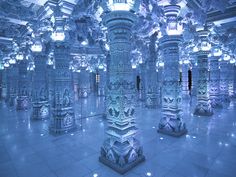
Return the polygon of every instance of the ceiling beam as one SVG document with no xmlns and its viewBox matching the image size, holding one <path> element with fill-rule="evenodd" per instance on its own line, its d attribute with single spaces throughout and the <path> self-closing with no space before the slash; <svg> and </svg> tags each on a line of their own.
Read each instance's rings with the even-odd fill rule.
<svg viewBox="0 0 236 177">
<path fill-rule="evenodd" d="M 231 22 L 236 21 L 236 6 L 231 7 L 227 8 L 224 12 L 219 11 L 215 11 L 207 13 L 207 22 L 212 22 L 216 25 L 219 25 Z"/>
<path fill-rule="evenodd" d="M 36 4 L 40 6 L 42 6 L 48 1 L 46 0 L 25 0 L 25 1 Z"/>
<path fill-rule="evenodd" d="M 15 24 L 24 25 L 25 26 L 28 22 L 29 21 L 21 20 L 22 19 L 17 19 L 9 17 L 5 17 L 1 19 L 6 19 L 8 23 L 9 22 Z"/>
</svg>

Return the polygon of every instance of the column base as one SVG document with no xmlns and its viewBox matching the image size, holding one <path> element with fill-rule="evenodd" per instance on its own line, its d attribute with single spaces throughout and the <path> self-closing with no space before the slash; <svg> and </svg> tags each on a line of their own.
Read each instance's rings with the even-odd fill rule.
<svg viewBox="0 0 236 177">
<path fill-rule="evenodd" d="M 206 103 L 200 103 L 202 104 L 197 104 L 196 109 L 195 107 L 194 115 L 201 116 L 211 116 L 213 115 L 213 111 L 210 105 Z"/>
<path fill-rule="evenodd" d="M 30 105 L 29 104 L 29 100 L 28 96 L 18 96 L 17 100 L 16 109 L 19 110 L 27 110 L 28 109 Z"/>
<path fill-rule="evenodd" d="M 105 165 L 109 167 L 120 174 L 124 174 L 136 166 L 140 163 L 145 161 L 145 157 L 143 155 L 139 157 L 136 159 L 137 160 L 133 162 L 128 164 L 123 167 L 119 166 L 119 165 L 112 162 L 101 156 L 99 157 L 99 161 Z"/>
<path fill-rule="evenodd" d="M 186 129 L 181 130 L 177 132 L 170 131 L 163 129 L 158 129 L 157 132 L 162 134 L 169 135 L 175 137 L 179 137 L 188 133 L 188 130 Z"/>
<path fill-rule="evenodd" d="M 48 119 L 50 115 L 50 107 L 48 101 L 43 101 L 39 102 L 34 102 L 33 104 L 33 108 L 32 112 L 31 119 L 36 120 L 41 120 Z"/>
<path fill-rule="evenodd" d="M 172 136 L 177 137 L 181 136 L 187 133 L 186 125 L 185 124 L 182 120 L 178 112 L 177 115 L 171 114 L 164 114 L 164 115 L 161 120 L 159 124 L 159 128 L 158 128 L 157 132 L 160 133 Z"/>
<path fill-rule="evenodd" d="M 211 107 L 214 108 L 223 108 L 223 106 L 221 100 L 217 98 L 210 98 L 211 103 Z"/>
<path fill-rule="evenodd" d="M 145 105 L 147 108 L 154 109 L 157 107 L 158 103 L 157 95 L 155 94 L 146 94 L 146 105 Z"/>
<path fill-rule="evenodd" d="M 68 107 L 70 108 L 53 109 L 52 112 L 52 117 L 50 121 L 50 123 L 49 130 L 51 134 L 55 135 L 67 133 L 74 131 L 78 128 L 77 127 L 75 123 L 75 119 L 74 112 L 72 107 Z"/>
<path fill-rule="evenodd" d="M 143 154 L 142 147 L 140 147 L 139 143 L 136 139 L 130 140 L 131 142 L 127 141 L 122 143 L 117 141 L 113 141 L 108 139 L 109 140 L 106 140 L 102 148 L 101 149 L 101 156 L 99 157 L 99 161 L 104 164 L 121 174 L 125 173 L 142 162 L 146 160 Z"/>
</svg>

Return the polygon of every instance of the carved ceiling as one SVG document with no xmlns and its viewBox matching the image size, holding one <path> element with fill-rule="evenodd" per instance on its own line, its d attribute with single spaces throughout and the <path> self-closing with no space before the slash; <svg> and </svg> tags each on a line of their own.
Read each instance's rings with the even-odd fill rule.
<svg viewBox="0 0 236 177">
<path fill-rule="evenodd" d="M 103 43 L 105 34 L 102 26 L 101 19 L 97 18 L 98 14 L 102 12 L 99 11 L 99 2 L 103 0 L 0 0 L 0 42 L 3 46 L 3 39 L 9 40 L 21 37 L 26 31 L 26 27 L 27 23 L 31 23 L 33 21 L 37 21 L 37 19 L 45 17 L 44 11 L 45 5 L 51 2 L 56 2 L 60 1 L 65 7 L 62 10 L 65 14 L 71 17 L 75 30 L 77 42 L 87 41 L 89 45 L 93 45 L 95 43 Z M 236 37 L 236 0 L 183 0 L 186 4 L 186 8 L 183 9 L 183 18 L 188 19 L 194 19 L 195 23 L 215 22 L 216 29 L 221 35 L 222 41 L 226 41 L 227 45 L 234 45 Z M 154 29 L 158 29 L 162 25 L 164 25 L 162 15 L 163 17 L 163 12 L 158 3 L 167 0 L 142 0 L 141 9 L 138 14 L 139 20 L 134 32 L 137 40 L 135 43 L 141 45 L 138 47 L 142 48 L 140 41 L 153 34 Z M 192 34 L 191 23 L 184 34 L 184 39 L 190 39 Z M 103 38 L 103 41 L 99 40 Z"/>
</svg>

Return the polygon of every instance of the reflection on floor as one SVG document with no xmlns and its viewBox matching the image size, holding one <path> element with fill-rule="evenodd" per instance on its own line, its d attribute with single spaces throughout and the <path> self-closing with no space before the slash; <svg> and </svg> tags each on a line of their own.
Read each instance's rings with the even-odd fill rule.
<svg viewBox="0 0 236 177">
<path fill-rule="evenodd" d="M 123 176 L 118 174 L 102 164 L 98 160 L 101 146 L 105 138 L 104 130 L 106 121 L 102 116 L 104 111 L 103 98 L 98 98 L 92 97 L 76 104 L 77 125 L 83 124 L 81 129 L 73 133 L 56 137 L 48 134 L 48 125 L 49 121 L 30 121 L 30 111 L 18 112 L 5 106 L 5 103 L 0 103 L 0 177 L 116 177 Z M 138 106 L 136 113 L 137 121 L 140 132 L 138 137 L 143 145 L 146 161 L 133 169 L 124 175 L 126 177 L 143 177 L 147 176 L 160 177 L 234 177 L 236 172 L 236 101 L 232 101 L 228 107 L 221 110 L 215 110 L 215 114 L 211 117 L 197 117 L 192 114 L 194 106 L 184 102 L 184 116 L 189 132 L 186 136 L 176 138 L 158 134 L 156 130 L 160 119 L 160 109 L 153 110 Z M 83 119 L 80 122 L 81 110 Z"/>
</svg>

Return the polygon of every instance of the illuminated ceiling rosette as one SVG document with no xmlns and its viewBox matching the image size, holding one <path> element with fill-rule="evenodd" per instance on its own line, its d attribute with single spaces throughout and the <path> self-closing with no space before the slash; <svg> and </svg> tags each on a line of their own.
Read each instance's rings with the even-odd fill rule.
<svg viewBox="0 0 236 177">
<path fill-rule="evenodd" d="M 140 2 L 140 0 L 103 0 L 102 2 L 102 6 L 105 12 L 106 11 L 131 11 L 135 12 L 139 10 Z"/>
</svg>

